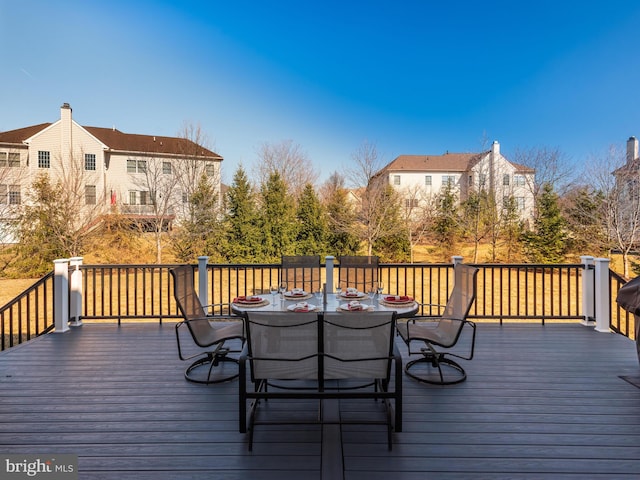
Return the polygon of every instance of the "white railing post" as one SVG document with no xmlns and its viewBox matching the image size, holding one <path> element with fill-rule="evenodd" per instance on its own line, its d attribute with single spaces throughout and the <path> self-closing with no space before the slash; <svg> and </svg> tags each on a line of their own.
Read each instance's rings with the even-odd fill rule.
<svg viewBox="0 0 640 480">
<path fill-rule="evenodd" d="M 454 255 L 453 257 L 452 255 L 452 262 L 454 266 L 457 264 L 462 263 L 463 259 L 463 256 L 458 255 Z"/>
<path fill-rule="evenodd" d="M 69 284 L 68 280 L 69 266 L 69 259 L 58 259 L 54 261 L 54 324 L 56 333 L 63 333 L 69 330 Z"/>
<path fill-rule="evenodd" d="M 594 256 L 580 256 L 581 261 L 584 266 L 582 273 L 582 310 L 584 319 L 583 319 L 582 324 L 586 326 L 593 326 L 595 317 L 594 306 L 594 283 L 595 275 Z"/>
<path fill-rule="evenodd" d="M 70 282 L 70 305 L 69 307 L 70 311 L 69 315 L 70 319 L 69 325 L 74 326 L 81 326 L 82 322 L 81 318 L 82 312 L 82 287 L 83 289 L 82 281 L 83 275 L 80 266 L 82 265 L 83 257 L 72 257 L 70 260 L 71 273 Z"/>
<path fill-rule="evenodd" d="M 325 265 L 326 287 L 326 292 L 331 294 L 334 290 L 334 266 L 335 256 L 325 256 Z"/>
<path fill-rule="evenodd" d="M 610 260 L 606 258 L 595 258 L 595 317 L 596 325 L 595 330 L 599 332 L 606 333 L 610 333 L 610 305 L 611 307 L 610 291 L 609 268 Z"/>
<path fill-rule="evenodd" d="M 205 307 L 209 305 L 208 296 L 208 281 L 207 268 L 209 256 L 198 256 L 198 294 L 201 304 Z"/>
</svg>

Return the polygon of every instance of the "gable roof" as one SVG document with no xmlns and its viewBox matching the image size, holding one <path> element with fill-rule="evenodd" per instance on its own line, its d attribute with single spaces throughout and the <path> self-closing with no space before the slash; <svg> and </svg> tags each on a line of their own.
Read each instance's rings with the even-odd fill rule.
<svg viewBox="0 0 640 480">
<path fill-rule="evenodd" d="M 443 155 L 400 155 L 381 170 L 379 173 L 385 172 L 458 172 L 462 173 L 468 171 L 479 162 L 487 155 L 491 153 L 490 151 L 476 153 L 450 153 L 448 152 Z M 505 158 L 506 161 L 514 167 L 517 172 L 524 173 L 533 173 L 536 171 L 529 167 L 511 162 Z"/>
<path fill-rule="evenodd" d="M 158 136 L 134 134 L 126 134 L 114 128 L 88 127 L 83 127 L 90 133 L 112 150 L 131 152 L 138 152 L 180 155 L 212 157 L 216 159 L 223 159 L 219 155 L 203 147 L 188 139 L 173 137 Z"/>
<path fill-rule="evenodd" d="M 51 123 L 44 123 L 4 132 L 0 132 L 0 143 L 5 143 L 22 144 L 26 140 L 37 133 L 52 125 Z"/>
<path fill-rule="evenodd" d="M 472 162 L 481 158 L 486 152 L 484 153 L 447 153 L 443 155 L 401 155 L 387 165 L 383 170 L 392 171 L 437 171 L 464 172 L 468 170 Z"/>
<path fill-rule="evenodd" d="M 217 160 L 222 160 L 221 156 L 187 139 L 172 137 L 132 134 L 128 134 L 115 129 L 96 127 L 82 127 L 110 149 L 115 151 L 145 153 L 199 157 L 207 157 Z M 0 143 L 22 144 L 26 140 L 39 132 L 52 125 L 52 123 L 45 123 L 0 133 Z"/>
</svg>

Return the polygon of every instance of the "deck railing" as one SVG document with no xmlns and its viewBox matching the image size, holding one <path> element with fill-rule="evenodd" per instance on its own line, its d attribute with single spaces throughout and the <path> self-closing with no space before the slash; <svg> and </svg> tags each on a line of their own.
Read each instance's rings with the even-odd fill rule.
<svg viewBox="0 0 640 480">
<path fill-rule="evenodd" d="M 469 316 L 477 320 L 520 321 L 578 320 L 593 324 L 596 281 L 585 273 L 592 269 L 588 264 L 476 264 L 480 271 L 478 275 L 478 294 Z M 58 316 L 70 319 L 72 325 L 87 321 L 121 321 L 147 319 L 161 321 L 180 318 L 173 294 L 172 280 L 169 271 L 175 264 L 113 265 L 83 265 L 77 261 L 68 273 L 69 309 L 58 312 Z M 269 286 L 278 283 L 280 264 L 208 264 L 204 256 L 199 266 L 194 264 L 194 272 L 206 269 L 206 275 L 196 274 L 196 283 L 203 303 L 216 305 L 216 311 L 228 314 L 231 301 L 239 295 L 268 294 Z M 54 276 L 52 272 L 0 309 L 0 320 L 3 334 L 2 350 L 54 329 Z M 444 305 L 453 287 L 453 263 L 436 264 L 380 264 L 378 278 L 384 285 L 385 292 L 412 296 L 422 305 L 420 313 L 437 315 L 439 311 L 435 305 Z M 609 272 L 607 323 L 613 331 L 633 338 L 633 316 L 618 307 L 614 299 L 625 280 L 613 272 Z M 326 272 L 332 269 L 321 268 L 322 284 L 328 281 Z M 68 327 L 65 321 L 61 330 Z"/>
<path fill-rule="evenodd" d="M 0 331 L 2 332 L 1 347 L 0 351 L 13 347 L 52 330 L 54 326 L 53 300 L 54 296 L 54 272 L 52 271 L 37 281 L 29 288 L 0 308 Z"/>
</svg>

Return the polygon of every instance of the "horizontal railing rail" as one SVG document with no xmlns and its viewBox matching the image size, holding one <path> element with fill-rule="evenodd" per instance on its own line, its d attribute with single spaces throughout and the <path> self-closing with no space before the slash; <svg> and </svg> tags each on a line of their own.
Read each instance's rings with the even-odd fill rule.
<svg viewBox="0 0 640 480">
<path fill-rule="evenodd" d="M 583 291 L 582 276 L 585 266 L 581 264 L 475 264 L 480 269 L 477 279 L 477 297 L 469 315 L 472 320 L 535 320 L 544 323 L 550 320 L 585 320 L 582 303 Z M 177 264 L 133 264 L 129 265 L 81 265 L 82 279 L 81 321 L 101 321 L 156 320 L 160 322 L 181 318 L 173 296 L 173 285 L 169 270 Z M 437 315 L 441 311 L 438 306 L 445 304 L 453 288 L 453 264 L 393 264 L 380 264 L 378 278 L 387 293 L 410 295 L 421 304 L 420 313 L 426 315 Z M 53 329 L 53 272 L 0 309 L 3 350 Z M 242 295 L 269 294 L 270 285 L 277 285 L 280 275 L 280 264 L 207 264 L 207 303 L 215 305 L 215 312 L 230 313 L 230 305 L 234 298 Z M 615 305 L 615 295 L 626 280 L 611 271 L 610 275 L 611 303 L 611 330 L 633 338 L 633 316 Z M 326 282 L 326 268 L 321 268 L 322 283 Z M 338 263 L 333 274 L 337 278 L 339 267 Z M 197 289 L 200 276 L 195 274 Z M 194 274 L 199 267 L 194 264 Z"/>
</svg>

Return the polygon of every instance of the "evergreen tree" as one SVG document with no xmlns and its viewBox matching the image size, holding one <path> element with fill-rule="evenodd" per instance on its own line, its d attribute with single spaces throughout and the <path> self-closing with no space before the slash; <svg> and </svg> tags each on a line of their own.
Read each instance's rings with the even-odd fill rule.
<svg viewBox="0 0 640 480">
<path fill-rule="evenodd" d="M 297 217 L 299 224 L 296 243 L 296 253 L 303 255 L 317 255 L 325 256 L 328 252 L 328 244 L 327 246 L 328 232 L 327 217 L 326 212 L 319 200 L 312 185 L 308 183 L 305 185 L 300 198 L 297 211 Z"/>
<path fill-rule="evenodd" d="M 258 223 L 258 214 L 255 201 L 255 195 L 249 183 L 244 169 L 240 166 L 234 176 L 233 182 L 227 193 L 227 209 L 223 223 L 226 234 L 226 240 L 224 245 L 225 257 L 229 262 L 252 262 L 260 260 L 262 252 L 260 227 Z"/>
<path fill-rule="evenodd" d="M 563 211 L 566 216 L 570 239 L 568 249 L 578 255 L 589 252 L 603 256 L 609 254 L 611 243 L 607 233 L 605 215 L 605 200 L 602 192 L 590 190 L 586 187 L 581 187 L 570 192 L 564 196 L 564 206 Z"/>
<path fill-rule="evenodd" d="M 279 262 L 282 255 L 292 255 L 296 249 L 295 242 L 297 232 L 296 215 L 292 199 L 288 194 L 286 185 L 279 173 L 274 172 L 269 177 L 266 183 L 261 187 L 261 199 L 260 232 L 263 240 L 262 244 L 265 262 Z"/>
<path fill-rule="evenodd" d="M 346 255 L 354 255 L 358 253 L 360 241 L 355 233 L 356 214 L 350 201 L 348 191 L 344 186 L 344 178 L 334 172 L 324 186 L 325 193 L 324 197 L 325 205 L 328 217 L 328 225 L 329 231 L 328 238 L 329 252 L 336 257 Z"/>
<path fill-rule="evenodd" d="M 519 213 L 516 198 L 510 195 L 504 202 L 501 217 L 501 236 L 503 240 L 504 261 L 511 262 L 518 260 L 521 253 L 521 245 L 520 240 L 524 231 L 525 227 Z M 496 251 L 491 251 L 492 261 L 498 260 L 498 256 Z"/>
<path fill-rule="evenodd" d="M 40 275 L 51 270 L 51 262 L 57 258 L 81 255 L 88 231 L 84 224 L 76 222 L 79 214 L 73 193 L 66 190 L 61 182 L 52 183 L 48 175 L 39 175 L 31 186 L 30 195 L 30 202 L 25 205 L 20 215 L 17 230 L 19 240 L 16 267 L 25 275 Z"/>
<path fill-rule="evenodd" d="M 385 233 L 374 240 L 372 251 L 373 254 L 379 256 L 382 261 L 391 262 L 405 262 L 409 260 L 410 256 L 410 244 L 406 229 L 402 228 L 404 224 L 398 194 L 392 186 L 387 185 L 384 191 L 384 197 L 381 201 L 389 207 L 385 209 L 385 217 L 379 220 L 387 225 L 381 230 Z"/>
<path fill-rule="evenodd" d="M 200 255 L 207 255 L 215 262 L 222 260 L 224 236 L 218 217 L 220 203 L 214 188 L 207 175 L 203 172 L 191 196 L 188 200 L 188 218 L 182 222 L 180 230 L 174 238 L 173 245 L 178 260 L 184 262 L 195 262 Z"/>
<path fill-rule="evenodd" d="M 553 187 L 548 183 L 543 186 L 541 195 L 538 200 L 537 211 L 537 215 L 534 221 L 534 227 L 533 231 L 524 233 L 525 250 L 529 260 L 536 263 L 559 263 L 563 261 L 565 256 L 567 235 L 566 230 L 566 220 L 562 217 L 558 201 L 558 195 L 553 191 Z"/>
<path fill-rule="evenodd" d="M 434 231 L 435 241 L 444 259 L 447 259 L 456 252 L 457 246 L 457 239 L 459 230 L 460 220 L 457 205 L 457 199 L 452 186 L 447 184 L 437 198 L 436 211 L 434 225 Z"/>
</svg>

